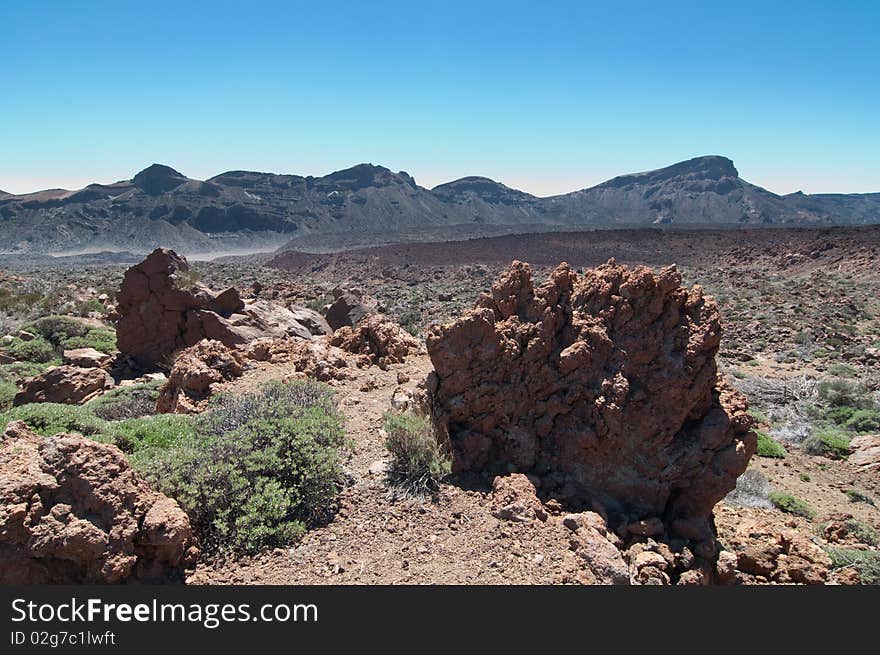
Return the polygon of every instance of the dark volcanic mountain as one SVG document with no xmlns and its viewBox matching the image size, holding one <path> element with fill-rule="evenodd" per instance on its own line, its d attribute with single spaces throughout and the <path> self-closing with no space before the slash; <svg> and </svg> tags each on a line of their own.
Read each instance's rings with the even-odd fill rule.
<svg viewBox="0 0 880 655">
<path fill-rule="evenodd" d="M 587 189 L 542 199 L 482 177 L 467 177 L 429 189 L 418 186 L 410 175 L 365 163 L 318 178 L 232 170 L 202 182 L 188 178 L 168 166 L 153 164 L 129 180 L 107 185 L 93 184 L 77 191 L 50 190 L 24 195 L 0 194 L 0 224 L 3 236 L 0 252 L 78 252 L 104 250 L 148 251 L 159 244 L 186 252 L 214 252 L 274 248 L 300 235 L 343 234 L 383 234 L 429 230 L 436 234 L 454 226 L 515 226 L 523 232 L 566 226 L 586 228 L 656 225 L 707 227 L 750 225 L 848 225 L 880 222 L 880 194 L 777 195 L 741 179 L 731 160 L 709 155 L 648 172 L 621 176 Z"/>
</svg>

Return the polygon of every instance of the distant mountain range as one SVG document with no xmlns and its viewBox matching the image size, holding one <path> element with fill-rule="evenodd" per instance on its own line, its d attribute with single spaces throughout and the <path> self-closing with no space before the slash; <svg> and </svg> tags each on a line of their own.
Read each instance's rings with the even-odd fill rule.
<svg viewBox="0 0 880 655">
<path fill-rule="evenodd" d="M 444 229 L 465 226 L 473 233 L 499 226 L 514 226 L 524 232 L 546 229 L 657 226 L 715 227 L 770 225 L 861 225 L 880 222 L 880 193 L 854 194 L 777 195 L 741 179 L 730 158 L 706 155 L 657 170 L 617 177 L 596 186 L 562 195 L 540 198 L 483 177 L 467 177 L 429 189 L 419 186 L 410 175 L 370 164 L 362 164 L 318 178 L 232 170 L 204 181 L 190 179 L 168 166 L 153 164 L 129 180 L 108 184 L 91 184 L 77 191 L 54 189 L 19 196 L 0 192 L 0 253 L 70 253 L 109 250 L 147 251 L 161 244 L 185 252 L 227 252 L 274 248 L 306 235 L 313 242 L 322 235 L 411 233 L 423 230 L 442 235 Z"/>
</svg>

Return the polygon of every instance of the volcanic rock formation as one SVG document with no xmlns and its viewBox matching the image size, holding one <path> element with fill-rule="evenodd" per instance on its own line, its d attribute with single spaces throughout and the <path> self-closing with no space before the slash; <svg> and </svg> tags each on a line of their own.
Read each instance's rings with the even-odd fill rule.
<svg viewBox="0 0 880 655">
<path fill-rule="evenodd" d="M 16 421 L 9 424 L 0 442 L 0 584 L 60 584 L 142 582 L 157 583 L 182 581 L 184 565 L 197 555 L 188 518 L 175 501 L 151 490 L 143 479 L 133 471 L 123 453 L 115 446 L 99 443 L 78 435 L 61 434 L 44 438 L 32 433 L 24 423 Z"/>
<path fill-rule="evenodd" d="M 711 509 L 734 485 L 757 447 L 745 401 L 718 378 L 715 359 L 722 331 L 716 304 L 697 286 L 685 290 L 674 266 L 655 273 L 644 267 L 629 269 L 611 261 L 578 277 L 565 263 L 554 270 L 545 284 L 535 289 L 528 264 L 515 262 L 460 320 L 430 330 L 426 346 L 436 371 L 426 385 L 439 417 L 448 425 L 455 472 L 529 473 L 541 479 L 540 491 L 594 506 L 622 531 L 648 529 L 659 523 L 670 535 L 705 543 L 703 555 L 712 557 Z"/>
<path fill-rule="evenodd" d="M 310 339 L 313 333 L 298 321 L 293 312 L 282 306 L 263 300 L 244 302 L 234 287 L 217 293 L 193 280 L 187 261 L 173 251 L 160 248 L 151 253 L 144 261 L 126 271 L 118 298 L 117 313 L 117 345 L 122 354 L 129 356 L 139 367 L 148 368 L 165 363 L 172 354 L 205 339 L 218 340 L 230 348 L 264 337 L 297 336 Z"/>
<path fill-rule="evenodd" d="M 228 348 L 219 341 L 203 340 L 182 352 L 175 361 L 167 380 L 160 389 L 155 410 L 160 413 L 195 413 L 203 409 L 212 392 L 212 385 L 242 376 L 244 358 L 240 352 Z"/>
<path fill-rule="evenodd" d="M 417 352 L 420 348 L 419 342 L 397 324 L 381 315 L 370 315 L 359 322 L 353 327 L 344 326 L 337 329 L 331 340 L 330 344 L 353 354 L 359 355 L 359 365 L 375 364 L 383 368 L 389 364 L 403 363 L 409 354 Z"/>
<path fill-rule="evenodd" d="M 18 392 L 13 400 L 15 406 L 33 403 L 48 403 L 81 404 L 103 393 L 105 389 L 112 386 L 113 381 L 107 372 L 100 368 L 86 368 L 70 365 L 64 365 L 52 368 L 28 380 L 23 390 Z"/>
</svg>

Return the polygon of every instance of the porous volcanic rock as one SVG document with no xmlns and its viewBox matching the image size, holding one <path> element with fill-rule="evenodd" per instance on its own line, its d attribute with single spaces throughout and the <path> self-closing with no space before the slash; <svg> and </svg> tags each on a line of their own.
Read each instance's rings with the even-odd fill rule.
<svg viewBox="0 0 880 655">
<path fill-rule="evenodd" d="M 527 473 L 540 477 L 542 490 L 598 508 L 617 526 L 660 519 L 670 535 L 699 541 L 712 540 L 711 508 L 732 489 L 757 446 L 745 400 L 721 381 L 714 362 L 722 332 L 717 306 L 698 286 L 685 290 L 674 266 L 655 273 L 644 267 L 630 269 L 611 261 L 578 277 L 565 263 L 554 270 L 546 283 L 535 289 L 529 265 L 516 260 L 487 293 L 479 296 L 475 308 L 453 323 L 432 327 L 426 340 L 434 371 L 426 386 L 439 417 L 447 424 L 453 450 L 454 472 Z"/>
<path fill-rule="evenodd" d="M 13 404 L 17 406 L 32 403 L 48 403 L 81 404 L 103 393 L 105 389 L 113 385 L 113 381 L 107 372 L 99 368 L 84 368 L 67 365 L 52 368 L 28 380 L 23 390 L 19 391 L 14 398 Z"/>
<path fill-rule="evenodd" d="M 418 341 L 394 322 L 381 315 L 371 315 L 358 322 L 354 327 L 344 326 L 336 330 L 331 340 L 331 344 L 348 352 L 362 357 L 359 361 L 360 365 L 376 364 L 383 368 L 389 364 L 404 363 L 407 356 L 418 351 L 421 347 Z"/>
<path fill-rule="evenodd" d="M 144 261 L 126 271 L 118 297 L 116 313 L 117 347 L 138 366 L 147 369 L 163 364 L 175 353 L 204 339 L 218 340 L 230 348 L 264 337 L 298 336 L 307 339 L 312 337 L 312 332 L 298 321 L 292 311 L 280 305 L 264 300 L 243 301 L 235 287 L 217 293 L 193 280 L 187 261 L 173 251 L 160 248 L 151 253 Z"/>
<path fill-rule="evenodd" d="M 181 352 L 177 358 L 166 381 L 160 389 L 156 407 L 157 413 L 195 413 L 203 409 L 212 392 L 213 384 L 234 379 L 243 375 L 244 358 L 240 352 L 229 348 L 219 341 L 204 340 Z"/>
<path fill-rule="evenodd" d="M 0 443 L 0 584 L 61 584 L 142 582 L 157 583 L 182 581 L 184 566 L 197 555 L 188 518 L 174 500 L 151 490 L 143 479 L 131 469 L 123 453 L 117 447 L 93 441 L 81 436 L 61 434 L 45 438 L 32 433 L 23 422 L 9 423 Z"/>
</svg>

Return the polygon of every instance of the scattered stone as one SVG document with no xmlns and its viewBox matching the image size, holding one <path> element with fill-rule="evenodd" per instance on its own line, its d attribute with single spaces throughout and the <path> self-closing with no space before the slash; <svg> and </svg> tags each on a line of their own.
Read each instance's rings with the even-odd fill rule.
<svg viewBox="0 0 880 655">
<path fill-rule="evenodd" d="M 82 368 L 100 368 L 109 362 L 110 356 L 93 348 L 79 348 L 75 349 L 63 350 L 63 363 Z"/>
<path fill-rule="evenodd" d="M 518 522 L 528 522 L 534 520 L 547 521 L 548 515 L 537 496 L 534 484 L 524 474 L 513 474 L 508 476 L 499 476 L 495 478 L 490 501 L 490 509 L 494 517 L 504 520 Z"/>
</svg>

